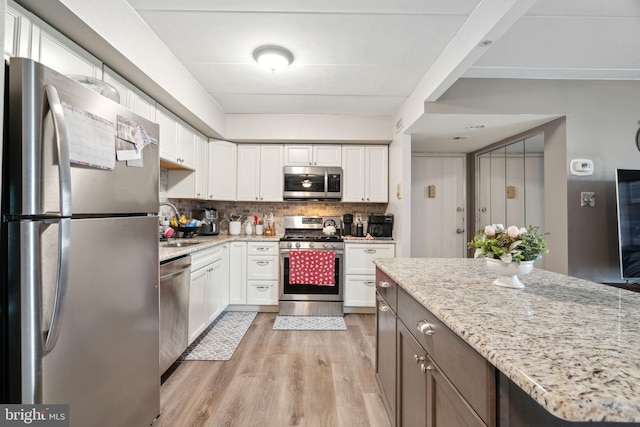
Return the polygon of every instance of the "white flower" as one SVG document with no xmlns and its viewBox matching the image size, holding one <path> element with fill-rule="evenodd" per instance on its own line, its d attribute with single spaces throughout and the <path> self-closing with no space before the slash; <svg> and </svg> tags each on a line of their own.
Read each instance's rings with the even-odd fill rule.
<svg viewBox="0 0 640 427">
<path fill-rule="evenodd" d="M 521 227 L 519 231 L 519 235 L 522 236 L 526 234 L 527 234 L 527 229 L 523 227 Z"/>
<path fill-rule="evenodd" d="M 496 229 L 491 225 L 487 225 L 484 230 L 484 234 L 487 236 L 491 237 L 495 236 L 496 232 Z"/>
<path fill-rule="evenodd" d="M 519 236 L 520 231 L 517 226 L 513 226 L 512 224 L 507 230 L 507 235 L 511 238 L 515 238 Z"/>
</svg>

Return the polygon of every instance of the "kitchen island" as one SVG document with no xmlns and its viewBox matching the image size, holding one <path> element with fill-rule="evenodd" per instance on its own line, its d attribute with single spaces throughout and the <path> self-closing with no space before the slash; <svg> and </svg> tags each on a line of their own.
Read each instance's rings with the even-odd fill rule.
<svg viewBox="0 0 640 427">
<path fill-rule="evenodd" d="M 563 425 L 574 425 L 607 426 L 619 423 L 640 423 L 640 294 L 538 269 L 520 279 L 527 286 L 521 290 L 506 289 L 491 284 L 495 278 L 487 269 L 483 259 L 423 259 L 397 258 L 375 260 L 378 269 L 398 285 L 398 294 L 405 293 L 427 311 L 496 369 L 494 402 L 495 416 L 488 416 L 485 425 Z M 398 326 L 403 308 L 398 297 Z M 415 325 L 405 325 L 415 331 Z"/>
</svg>

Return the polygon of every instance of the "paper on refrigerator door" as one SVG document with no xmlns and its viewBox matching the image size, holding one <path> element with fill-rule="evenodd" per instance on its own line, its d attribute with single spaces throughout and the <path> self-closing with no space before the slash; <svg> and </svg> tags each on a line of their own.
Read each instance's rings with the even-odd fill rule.
<svg viewBox="0 0 640 427">
<path fill-rule="evenodd" d="M 69 143 L 69 154 L 71 163 L 108 170 L 113 170 L 115 166 L 115 131 L 113 123 L 101 117 L 72 105 L 62 102 Z"/>
<path fill-rule="evenodd" d="M 116 144 L 117 150 L 117 161 L 123 161 L 142 160 L 142 151 L 146 145 L 152 142 L 151 138 L 143 127 L 138 123 L 121 116 L 118 116 L 117 121 L 117 127 L 118 127 Z"/>
</svg>

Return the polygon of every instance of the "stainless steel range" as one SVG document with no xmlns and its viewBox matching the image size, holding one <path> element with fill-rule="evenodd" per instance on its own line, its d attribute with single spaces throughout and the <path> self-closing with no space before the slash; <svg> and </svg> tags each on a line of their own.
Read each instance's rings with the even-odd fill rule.
<svg viewBox="0 0 640 427">
<path fill-rule="evenodd" d="M 308 315 L 339 316 L 343 315 L 343 265 L 344 243 L 340 234 L 340 217 L 291 216 L 284 218 L 285 234 L 280 240 L 280 270 L 279 311 L 281 315 Z"/>
</svg>

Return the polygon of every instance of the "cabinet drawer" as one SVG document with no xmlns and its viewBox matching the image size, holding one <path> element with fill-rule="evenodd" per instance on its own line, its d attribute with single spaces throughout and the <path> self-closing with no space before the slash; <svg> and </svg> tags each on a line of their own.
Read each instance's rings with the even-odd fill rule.
<svg viewBox="0 0 640 427">
<path fill-rule="evenodd" d="M 278 305 L 278 281 L 267 281 L 255 280 L 248 282 L 247 295 L 247 304 L 264 305 Z"/>
<path fill-rule="evenodd" d="M 376 303 L 375 276 L 361 275 L 345 275 L 344 296 L 344 306 L 361 307 L 375 307 Z"/>
<path fill-rule="evenodd" d="M 384 299 L 388 306 L 392 309 L 394 313 L 397 313 L 397 293 L 398 287 L 396 283 L 387 275 L 380 270 L 376 268 L 376 289 L 379 295 Z"/>
<path fill-rule="evenodd" d="M 278 259 L 277 257 L 263 256 L 254 256 L 247 256 L 247 280 L 279 280 L 279 270 Z"/>
<path fill-rule="evenodd" d="M 395 255 L 395 244 L 355 244 L 347 243 L 345 246 L 345 259 L 346 261 L 345 274 L 375 275 L 375 266 L 372 260 L 379 258 L 393 258 Z"/>
<path fill-rule="evenodd" d="M 247 251 L 248 255 L 267 255 L 274 256 L 278 255 L 279 251 L 278 244 L 269 242 L 248 242 L 248 246 Z"/>
<path fill-rule="evenodd" d="M 218 260 L 222 259 L 222 245 L 211 248 L 205 249 L 191 253 L 191 259 L 192 263 L 191 267 L 191 271 L 195 271 L 212 263 Z"/>
<path fill-rule="evenodd" d="M 398 292 L 398 316 L 404 324 L 441 370 L 487 425 L 495 425 L 495 368 L 470 346 L 443 324 L 430 312 L 421 305 L 404 290 L 399 287 Z M 420 331 L 419 326 L 423 327 L 424 333 Z"/>
</svg>

